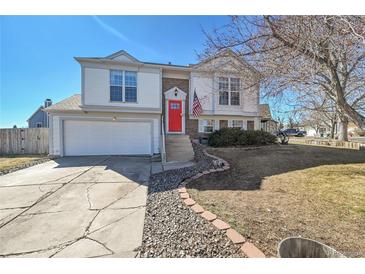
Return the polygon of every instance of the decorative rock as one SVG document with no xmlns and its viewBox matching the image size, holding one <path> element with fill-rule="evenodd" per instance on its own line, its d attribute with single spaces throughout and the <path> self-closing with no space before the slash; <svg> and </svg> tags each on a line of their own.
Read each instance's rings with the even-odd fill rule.
<svg viewBox="0 0 365 274">
<path fill-rule="evenodd" d="M 184 198 L 184 203 L 188 206 L 192 206 L 196 203 L 193 199 L 189 198 L 185 199 Z"/>
<path fill-rule="evenodd" d="M 187 191 L 185 187 L 182 187 L 178 189 L 178 192 L 181 193 L 186 193 Z"/>
<path fill-rule="evenodd" d="M 203 171 L 204 176 L 205 175 L 211 173 L 208 171 Z"/>
<path fill-rule="evenodd" d="M 191 207 L 191 208 L 194 212 L 199 213 L 200 213 L 204 212 L 204 208 L 198 204 L 196 204 Z"/>
<path fill-rule="evenodd" d="M 241 248 L 241 251 L 250 258 L 265 258 L 265 256 L 263 252 L 256 247 L 256 246 L 249 242 L 247 242 L 243 244 Z"/>
<path fill-rule="evenodd" d="M 204 219 L 203 216 L 207 215 L 213 220 L 217 217 L 213 214 L 206 211 L 201 214 L 196 214 L 185 204 L 190 198 L 183 200 L 177 194 L 177 189 L 190 182 L 190 177 L 205 170 L 213 169 L 215 158 L 206 156 L 203 146 L 193 143 L 193 147 L 196 161 L 195 165 L 173 170 L 169 170 L 151 175 L 148 185 L 149 190 L 148 194 L 143 233 L 143 241 L 139 251 L 139 256 L 143 258 L 151 257 L 178 258 L 182 257 L 189 258 L 193 257 L 206 258 L 210 258 L 245 257 L 244 253 L 240 251 L 241 246 L 236 245 L 226 237 L 226 230 L 219 230 Z"/>
<path fill-rule="evenodd" d="M 204 211 L 201 215 L 202 217 L 209 221 L 212 221 L 216 219 L 217 217 L 218 216 L 214 214 L 209 211 Z"/>
<path fill-rule="evenodd" d="M 219 219 L 217 219 L 212 222 L 214 226 L 215 226 L 219 229 L 221 230 L 225 230 L 230 228 L 230 225 Z"/>
<path fill-rule="evenodd" d="M 245 238 L 235 230 L 230 228 L 230 229 L 227 230 L 226 234 L 227 236 L 233 243 L 238 244 L 243 243 L 245 242 Z"/>
<path fill-rule="evenodd" d="M 190 197 L 188 193 L 184 192 L 186 193 L 181 193 L 180 196 L 182 199 L 188 199 Z"/>
</svg>

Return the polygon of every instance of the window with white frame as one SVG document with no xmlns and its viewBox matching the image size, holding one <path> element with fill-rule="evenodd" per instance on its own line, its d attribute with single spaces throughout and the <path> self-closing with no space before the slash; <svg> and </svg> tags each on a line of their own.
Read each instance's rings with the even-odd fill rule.
<svg viewBox="0 0 365 274">
<path fill-rule="evenodd" d="M 137 102 L 137 74 L 136 72 L 126 71 L 125 74 L 125 101 L 128 102 Z"/>
<path fill-rule="evenodd" d="M 123 101 L 123 71 L 119 70 L 111 70 L 110 73 L 110 100 L 113 101 Z"/>
<path fill-rule="evenodd" d="M 243 121 L 241 120 L 231 120 L 230 127 L 235 128 L 241 128 L 242 130 L 243 126 Z"/>
<path fill-rule="evenodd" d="M 228 105 L 229 101 L 229 78 L 225 77 L 219 77 L 219 82 L 218 80 L 219 86 L 219 104 L 222 105 Z"/>
<path fill-rule="evenodd" d="M 215 120 L 199 120 L 199 132 L 204 133 L 210 133 L 214 131 L 216 127 L 215 124 Z"/>
<path fill-rule="evenodd" d="M 219 98 L 219 104 L 222 105 L 240 105 L 240 79 L 238 78 L 220 77 L 218 78 Z"/>
<path fill-rule="evenodd" d="M 129 102 L 137 102 L 137 72 L 118 70 L 110 70 L 110 101 Z"/>
<path fill-rule="evenodd" d="M 240 105 L 240 79 L 238 78 L 230 78 L 230 104 L 233 105 Z"/>
</svg>

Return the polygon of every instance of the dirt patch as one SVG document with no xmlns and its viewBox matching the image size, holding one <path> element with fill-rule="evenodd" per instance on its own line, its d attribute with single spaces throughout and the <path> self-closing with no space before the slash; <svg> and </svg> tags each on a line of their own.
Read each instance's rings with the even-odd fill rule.
<svg viewBox="0 0 365 274">
<path fill-rule="evenodd" d="M 225 172 L 207 175 L 195 181 L 189 185 L 189 192 L 198 203 L 215 213 L 228 222 L 236 229 L 259 247 L 268 256 L 276 256 L 277 245 L 284 237 L 297 236 L 308 237 L 328 244 L 348 257 L 365 257 L 365 238 L 363 237 L 365 229 L 365 152 L 348 150 L 294 145 L 286 146 L 271 146 L 248 150 L 241 148 L 209 149 L 208 152 L 228 160 L 232 168 Z"/>
<path fill-rule="evenodd" d="M 49 159 L 45 156 L 35 155 L 5 155 L 7 156 L 2 155 L 1 157 L 0 155 L 0 173 L 5 173 L 10 170 L 21 168 L 25 167 L 39 161 L 43 159 Z"/>
</svg>

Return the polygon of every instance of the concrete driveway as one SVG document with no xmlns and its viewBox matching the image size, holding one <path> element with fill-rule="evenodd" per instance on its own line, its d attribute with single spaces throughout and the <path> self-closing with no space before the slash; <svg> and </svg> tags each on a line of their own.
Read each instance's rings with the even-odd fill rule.
<svg viewBox="0 0 365 274">
<path fill-rule="evenodd" d="M 109 156 L 66 157 L 51 161 L 12 173 L 0 177 L 0 257 L 135 257 L 137 253 L 136 249 L 141 245 L 147 192 L 147 184 L 151 168 L 150 158 Z"/>
</svg>

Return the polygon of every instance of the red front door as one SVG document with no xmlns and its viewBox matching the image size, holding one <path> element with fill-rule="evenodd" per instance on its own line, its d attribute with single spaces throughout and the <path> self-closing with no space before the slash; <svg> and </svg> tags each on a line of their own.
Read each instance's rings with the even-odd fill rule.
<svg viewBox="0 0 365 274">
<path fill-rule="evenodd" d="M 182 130 L 182 101 L 180 100 L 169 100 L 168 103 L 168 126 L 169 132 L 181 132 Z"/>
</svg>

